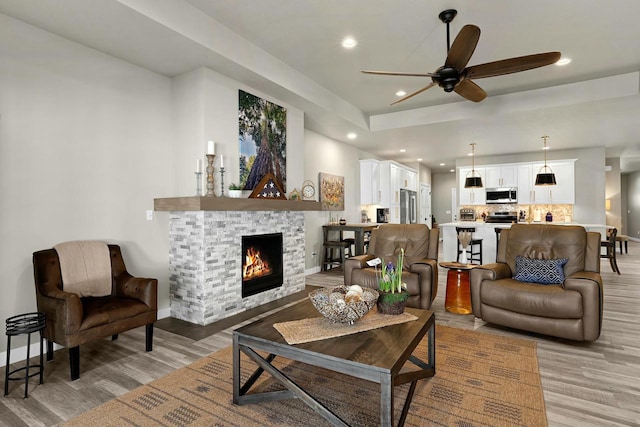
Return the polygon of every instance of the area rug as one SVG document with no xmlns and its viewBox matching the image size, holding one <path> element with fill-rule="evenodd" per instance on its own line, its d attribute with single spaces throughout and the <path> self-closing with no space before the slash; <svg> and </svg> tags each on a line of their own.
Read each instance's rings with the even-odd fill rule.
<svg viewBox="0 0 640 427">
<path fill-rule="evenodd" d="M 406 426 L 546 426 L 547 422 L 536 353 L 536 342 L 437 325 L 436 330 L 436 377 L 418 382 L 406 422 Z M 232 404 L 232 350 L 227 347 L 175 372 L 112 400 L 67 422 L 66 426 L 302 426 L 323 426 L 329 424 L 299 400 L 295 399 L 239 406 Z M 374 383 L 277 357 L 273 364 L 351 426 L 379 426 L 379 388 Z M 253 387 L 258 391 L 272 391 L 284 388 L 266 373 Z M 395 387 L 395 418 L 397 422 L 409 385 Z M 250 376 L 255 368 L 243 354 L 242 373 L 243 382 Z M 427 344 L 423 340 L 415 354 L 426 361 Z"/>
</svg>

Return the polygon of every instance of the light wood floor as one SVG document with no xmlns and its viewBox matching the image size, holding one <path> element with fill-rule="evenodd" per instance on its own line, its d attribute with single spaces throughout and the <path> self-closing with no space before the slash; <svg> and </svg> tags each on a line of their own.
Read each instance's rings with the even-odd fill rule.
<svg viewBox="0 0 640 427">
<path fill-rule="evenodd" d="M 613 274 L 607 260 L 602 262 L 602 273 L 605 285 L 604 321 L 601 337 L 594 343 L 578 343 L 511 330 L 486 324 L 470 315 L 457 315 L 444 311 L 446 270 L 440 269 L 438 294 L 432 307 L 440 324 L 535 340 L 538 344 L 538 354 L 549 426 L 640 426 L 640 243 L 629 242 L 629 255 L 617 255 L 622 275 Z M 104 340 L 81 347 L 81 378 L 73 383 L 69 379 L 67 350 L 56 351 L 54 362 L 45 362 L 45 383 L 39 386 L 34 377 L 30 384 L 30 398 L 22 399 L 24 385 L 11 381 L 9 397 L 0 398 L 0 426 L 52 426 L 60 423 L 143 384 L 163 376 L 204 356 L 231 344 L 231 331 L 237 327 L 293 303 L 306 295 L 306 291 L 286 299 L 215 324 L 202 327 L 171 319 L 163 319 L 157 322 L 154 339 L 154 350 L 149 353 L 144 352 L 144 327 L 120 335 L 117 341 Z M 342 273 L 334 271 L 307 276 L 307 285 L 329 285 L 342 283 Z"/>
</svg>

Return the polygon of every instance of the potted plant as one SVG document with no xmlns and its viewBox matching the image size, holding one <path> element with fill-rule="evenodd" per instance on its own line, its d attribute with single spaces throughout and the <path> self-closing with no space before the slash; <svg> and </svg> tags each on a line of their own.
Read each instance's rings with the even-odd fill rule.
<svg viewBox="0 0 640 427">
<path fill-rule="evenodd" d="M 242 196 L 242 190 L 240 186 L 234 183 L 231 183 L 228 188 L 229 188 L 229 197 L 234 198 L 241 198 Z"/>
<path fill-rule="evenodd" d="M 404 257 L 404 249 L 401 249 L 398 259 L 397 267 L 390 262 L 383 264 L 378 282 L 379 284 L 379 297 L 377 302 L 378 312 L 382 314 L 392 314 L 397 315 L 403 313 L 406 306 L 406 302 L 409 296 L 406 290 L 406 284 L 402 283 L 402 273 Z"/>
</svg>

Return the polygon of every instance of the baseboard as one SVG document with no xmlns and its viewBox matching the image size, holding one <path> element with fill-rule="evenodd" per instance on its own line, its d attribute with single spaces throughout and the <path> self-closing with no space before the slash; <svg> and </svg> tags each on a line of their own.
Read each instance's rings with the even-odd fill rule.
<svg viewBox="0 0 640 427">
<path fill-rule="evenodd" d="M 320 272 L 320 266 L 316 266 L 308 269 L 305 269 L 305 276 L 312 274 L 314 274 Z"/>
<path fill-rule="evenodd" d="M 27 353 L 27 346 L 26 345 L 16 348 L 12 348 L 11 353 L 11 364 L 23 361 L 26 359 Z M 40 347 L 39 341 L 30 345 L 30 357 L 38 356 L 40 351 Z M 0 367 L 6 366 L 7 351 L 3 351 L 5 352 L 0 353 Z M 43 340 L 43 354 L 46 359 L 46 340 Z M 54 351 L 64 347 L 54 343 Z M 33 335 L 32 339 L 33 338 L 37 339 L 37 335 Z"/>
<path fill-rule="evenodd" d="M 25 345 L 21 347 L 12 348 L 11 353 L 11 359 L 10 363 L 14 363 L 24 361 L 27 355 L 27 346 Z M 33 357 L 39 355 L 39 343 L 37 342 L 30 345 L 30 356 Z M 158 319 L 170 317 L 170 308 L 164 308 L 158 310 Z M 6 366 L 6 362 L 7 352 L 5 351 L 0 354 L 0 367 Z M 65 347 L 54 343 L 54 351 Z M 43 349 L 46 358 L 46 340 L 45 339 L 43 345 Z M 32 336 L 37 339 L 37 334 Z"/>
</svg>

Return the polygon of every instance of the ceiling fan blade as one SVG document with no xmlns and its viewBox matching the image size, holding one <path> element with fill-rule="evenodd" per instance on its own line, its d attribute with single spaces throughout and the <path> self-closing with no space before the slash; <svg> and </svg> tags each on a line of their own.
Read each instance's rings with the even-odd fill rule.
<svg viewBox="0 0 640 427">
<path fill-rule="evenodd" d="M 427 77 L 432 77 L 437 76 L 437 74 L 431 73 L 417 73 L 395 72 L 379 71 L 369 70 L 361 70 L 362 73 L 368 74 L 383 75 L 400 76 L 404 76 Z"/>
<path fill-rule="evenodd" d="M 458 84 L 455 88 L 454 91 L 463 97 L 467 99 L 475 102 L 479 102 L 485 99 L 487 96 L 486 92 L 475 83 L 467 79 L 465 79 Z"/>
<path fill-rule="evenodd" d="M 524 71 L 552 64 L 558 61 L 561 56 L 561 52 L 549 52 L 543 53 L 511 58 L 503 60 L 482 64 L 469 67 L 465 70 L 466 78 L 474 78 L 472 79 L 484 78 L 502 75 Z"/>
<path fill-rule="evenodd" d="M 391 105 L 395 105 L 396 104 L 404 101 L 427 90 L 431 88 L 432 87 L 437 85 L 437 83 L 433 82 L 421 89 L 398 100 L 392 103 Z"/>
<path fill-rule="evenodd" d="M 474 25 L 465 25 L 460 31 L 456 37 L 448 53 L 445 63 L 445 67 L 452 67 L 461 72 L 465 68 L 471 57 L 477 45 L 480 35 L 480 29 Z"/>
</svg>

